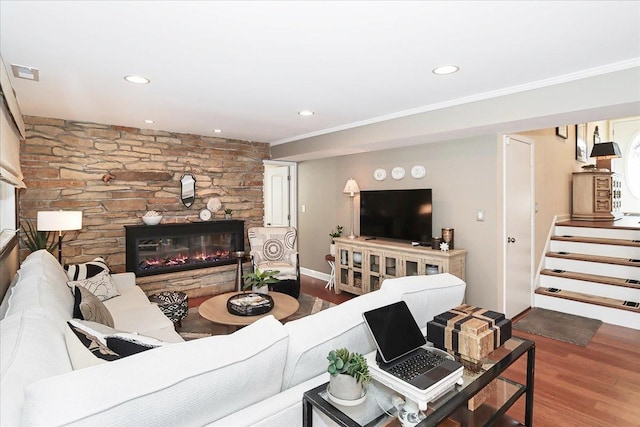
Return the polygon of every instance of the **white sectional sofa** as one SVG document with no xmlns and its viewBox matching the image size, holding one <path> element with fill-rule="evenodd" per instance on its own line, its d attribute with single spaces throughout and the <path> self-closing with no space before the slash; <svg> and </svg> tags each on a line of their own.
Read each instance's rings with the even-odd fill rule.
<svg viewBox="0 0 640 427">
<path fill-rule="evenodd" d="M 73 313 L 73 297 L 67 286 L 66 274 L 54 257 L 42 250 L 29 256 L 23 263 L 0 308 L 0 426 L 32 425 L 143 426 L 190 426 L 203 425 L 228 426 L 254 425 L 267 426 L 294 426 L 302 424 L 302 396 L 304 392 L 328 380 L 326 356 L 331 349 L 346 347 L 353 352 L 368 353 L 375 348 L 361 317 L 361 312 L 405 299 L 421 328 L 435 315 L 462 303 L 466 284 L 450 274 L 387 279 L 380 290 L 364 295 L 313 315 L 283 324 L 268 316 L 230 335 L 216 336 L 182 343 L 172 324 L 147 298 L 136 285 L 132 274 L 114 274 L 113 278 L 121 295 L 105 302 L 117 329 L 154 337 L 169 344 L 106 363 L 74 370 L 65 339 L 67 324 Z"/>
</svg>

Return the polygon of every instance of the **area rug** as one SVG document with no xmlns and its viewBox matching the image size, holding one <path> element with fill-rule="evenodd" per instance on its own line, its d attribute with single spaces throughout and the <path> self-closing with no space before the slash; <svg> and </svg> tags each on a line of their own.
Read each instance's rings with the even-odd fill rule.
<svg viewBox="0 0 640 427">
<path fill-rule="evenodd" d="M 539 308 L 534 308 L 512 326 L 514 329 L 581 346 L 586 347 L 589 342 L 602 323 L 600 320 Z"/>
<path fill-rule="evenodd" d="M 189 309 L 189 312 L 186 318 L 182 320 L 182 327 L 178 328 L 179 334 L 186 340 L 190 340 L 207 337 L 212 335 L 220 335 L 229 333 L 227 327 L 222 325 L 217 325 L 203 318 L 199 315 L 197 306 Z M 304 317 L 308 315 L 313 314 L 335 305 L 319 298 L 314 297 L 307 294 L 301 293 L 298 299 L 300 306 L 298 310 L 291 316 L 285 319 L 284 323 Z"/>
</svg>

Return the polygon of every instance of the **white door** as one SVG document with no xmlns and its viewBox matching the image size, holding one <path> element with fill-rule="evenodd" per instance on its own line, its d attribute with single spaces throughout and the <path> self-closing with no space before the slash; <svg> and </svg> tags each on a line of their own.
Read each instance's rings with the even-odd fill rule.
<svg viewBox="0 0 640 427">
<path fill-rule="evenodd" d="M 504 213 L 505 223 L 504 248 L 505 258 L 504 310 L 506 317 L 511 318 L 529 308 L 532 302 L 533 264 L 532 258 L 533 250 L 532 246 L 533 224 L 533 145 L 516 137 L 505 136 L 504 141 Z"/>
<path fill-rule="evenodd" d="M 622 158 L 611 159 L 612 171 L 621 174 L 624 183 L 621 189 L 622 212 L 629 213 L 640 213 L 640 118 L 631 118 L 611 121 L 612 137 L 605 141 L 615 141 L 620 147 Z"/>
<path fill-rule="evenodd" d="M 264 222 L 264 226 L 290 226 L 289 195 L 289 167 L 285 165 L 273 165 L 265 164 L 264 185 L 264 207 L 265 211 Z"/>
</svg>

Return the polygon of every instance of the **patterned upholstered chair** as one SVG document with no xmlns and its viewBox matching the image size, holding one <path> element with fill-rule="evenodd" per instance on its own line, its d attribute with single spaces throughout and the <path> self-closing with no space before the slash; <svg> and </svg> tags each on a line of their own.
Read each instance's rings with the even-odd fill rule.
<svg viewBox="0 0 640 427">
<path fill-rule="evenodd" d="M 248 236 L 251 249 L 250 254 L 254 271 L 256 268 L 262 271 L 279 271 L 276 277 L 282 282 L 273 286 L 274 290 L 284 292 L 296 298 L 299 296 L 300 282 L 300 274 L 299 259 L 297 249 L 297 230 L 293 227 L 250 227 L 248 230 Z"/>
</svg>

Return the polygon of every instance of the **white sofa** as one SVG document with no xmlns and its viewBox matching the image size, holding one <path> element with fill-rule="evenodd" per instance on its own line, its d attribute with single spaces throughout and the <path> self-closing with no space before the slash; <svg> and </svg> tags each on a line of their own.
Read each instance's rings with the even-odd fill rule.
<svg viewBox="0 0 640 427">
<path fill-rule="evenodd" d="M 116 329 L 140 333 L 173 343 L 110 362 L 73 371 L 65 340 L 66 323 L 72 316 L 73 300 L 64 270 L 50 254 L 41 250 L 29 256 L 23 263 L 0 309 L 0 426 L 32 425 L 148 426 L 237 425 L 286 426 L 302 425 L 302 396 L 304 392 L 328 380 L 326 356 L 331 349 L 347 347 L 352 351 L 367 353 L 375 348 L 362 319 L 361 312 L 405 299 L 421 328 L 436 315 L 463 302 L 466 284 L 456 277 L 448 274 L 387 279 L 380 290 L 361 296 L 313 315 L 283 324 L 268 316 L 230 335 L 218 336 L 183 342 L 173 329 L 173 324 L 145 298 L 130 274 L 117 274 L 112 276 L 121 295 L 105 302 L 113 317 Z"/>
</svg>

